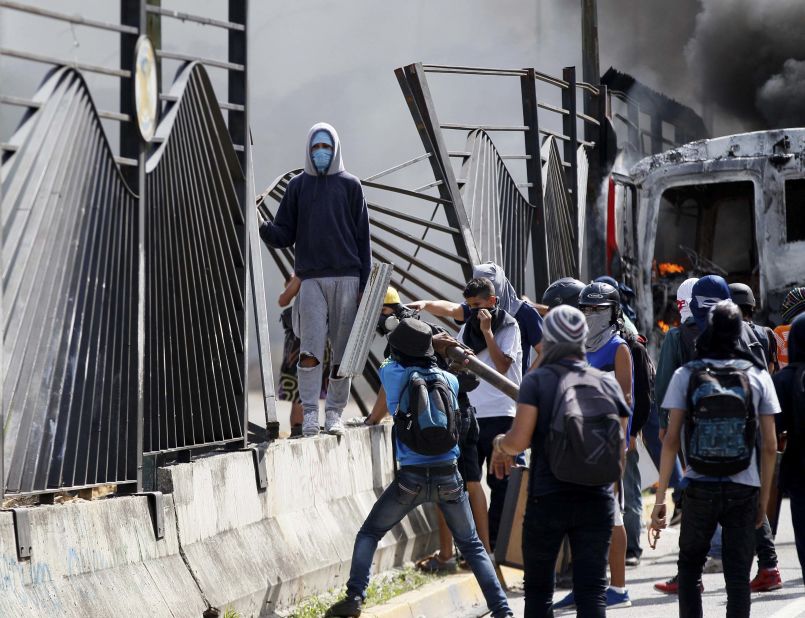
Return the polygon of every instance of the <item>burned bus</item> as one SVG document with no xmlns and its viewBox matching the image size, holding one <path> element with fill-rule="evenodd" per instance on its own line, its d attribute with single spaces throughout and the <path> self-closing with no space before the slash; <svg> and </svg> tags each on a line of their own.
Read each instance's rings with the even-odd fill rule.
<svg viewBox="0 0 805 618">
<path fill-rule="evenodd" d="M 641 331 L 648 334 L 655 350 L 664 332 L 679 320 L 674 301 L 677 287 L 687 277 L 719 273 L 729 281 L 749 284 L 757 293 L 759 322 L 778 323 L 781 300 L 789 288 L 805 282 L 805 128 L 748 133 L 694 142 L 644 159 L 632 167 L 628 175 L 612 174 L 608 199 L 607 257 L 613 270 L 635 289 Z"/>
</svg>

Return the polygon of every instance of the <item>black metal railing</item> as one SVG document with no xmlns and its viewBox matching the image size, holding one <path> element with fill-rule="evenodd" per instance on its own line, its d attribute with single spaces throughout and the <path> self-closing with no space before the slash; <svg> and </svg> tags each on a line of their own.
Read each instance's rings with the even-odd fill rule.
<svg viewBox="0 0 805 618">
<path fill-rule="evenodd" d="M 3 408 L 5 415 L 6 490 L 16 493 L 31 493 L 108 483 L 129 484 L 137 482 L 137 300 L 137 199 L 123 181 L 106 140 L 83 77 L 76 70 L 61 68 L 50 76 L 36 97 L 43 102 L 10 139 L 19 146 L 9 163 L 3 189 L 3 344 L 7 370 L 3 382 Z"/>
<path fill-rule="evenodd" d="M 153 453 L 236 442 L 245 445 L 246 416 L 245 351 L 246 262 L 245 205 L 239 198 L 245 180 L 208 78 L 200 64 L 187 65 L 173 87 L 181 91 L 174 109 L 168 110 L 159 128 L 162 144 L 148 160 L 146 179 L 146 224 L 145 247 L 146 277 L 146 313 L 144 453 Z"/>
<path fill-rule="evenodd" d="M 247 276 L 249 265 L 246 203 L 253 203 L 249 185 L 247 93 L 247 0 L 225 0 L 229 20 L 173 11 L 158 0 L 120 0 L 118 22 L 0 0 L 2 15 L 21 15 L 31 23 L 64 22 L 76 28 L 110 33 L 121 40 L 117 66 L 90 58 L 76 63 L 48 52 L 46 45 L 0 48 L 2 60 L 42 68 L 43 84 L 34 98 L 3 83 L 0 105 L 24 110 L 20 127 L 12 136 L 0 136 L 4 177 L 2 188 L 2 304 L 4 382 L 0 450 L 0 493 L 44 493 L 111 483 L 133 491 L 142 487 L 142 453 L 189 452 L 218 445 L 241 447 L 246 442 Z M 152 144 L 145 144 L 138 133 L 134 104 L 133 52 L 139 35 L 148 34 L 157 48 L 157 62 L 179 63 L 181 84 L 157 96 L 164 119 Z M 171 19 L 225 31 L 223 50 L 202 59 L 162 38 L 161 19 Z M 95 74 L 120 95 L 118 109 L 97 109 L 82 76 L 85 72 Z M 227 91 L 215 93 L 202 65 L 228 73 Z M 102 122 L 111 121 L 119 125 L 119 149 L 113 153 Z M 198 14 L 212 10 L 199 4 Z"/>
</svg>

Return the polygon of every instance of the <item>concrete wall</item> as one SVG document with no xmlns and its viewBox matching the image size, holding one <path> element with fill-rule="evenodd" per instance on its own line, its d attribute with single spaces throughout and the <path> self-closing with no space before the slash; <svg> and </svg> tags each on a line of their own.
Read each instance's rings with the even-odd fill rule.
<svg viewBox="0 0 805 618">
<path fill-rule="evenodd" d="M 158 480 L 164 497 L 165 537 L 156 541 L 146 497 L 124 497 L 29 508 L 32 538 L 31 559 L 18 560 L 11 512 L 0 512 L 0 616 L 149 616 L 200 617 L 207 607 L 233 608 L 245 616 L 267 615 L 306 596 L 345 584 L 348 574 L 354 536 L 377 497 L 393 476 L 389 426 L 349 430 L 341 440 L 331 437 L 275 442 L 265 452 L 268 487 L 259 491 L 251 452 L 225 453 L 158 470 Z M 384 570 L 430 551 L 437 542 L 434 511 L 419 509 L 386 536 L 376 554 L 375 570 Z"/>
</svg>

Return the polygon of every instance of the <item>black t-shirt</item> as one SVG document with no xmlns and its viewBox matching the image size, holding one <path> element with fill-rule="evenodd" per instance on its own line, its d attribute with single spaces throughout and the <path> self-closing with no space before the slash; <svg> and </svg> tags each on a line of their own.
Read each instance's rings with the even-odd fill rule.
<svg viewBox="0 0 805 618">
<path fill-rule="evenodd" d="M 558 480 L 551 471 L 545 452 L 545 442 L 549 432 L 559 375 L 548 366 L 537 369 L 525 375 L 521 384 L 518 402 L 537 407 L 538 411 L 537 423 L 532 437 L 531 448 L 531 479 L 529 491 L 530 495 L 537 496 L 565 491 L 578 492 L 585 492 L 597 495 L 608 495 L 612 493 L 612 486 L 608 484 L 600 486 L 583 486 Z M 622 417 L 630 417 L 630 411 L 624 401 L 620 387 L 615 380 L 608 378 L 601 382 L 605 392 L 610 392 L 618 407 Z M 586 362 L 566 360 L 558 363 L 567 367 L 583 368 L 588 366 Z"/>
</svg>

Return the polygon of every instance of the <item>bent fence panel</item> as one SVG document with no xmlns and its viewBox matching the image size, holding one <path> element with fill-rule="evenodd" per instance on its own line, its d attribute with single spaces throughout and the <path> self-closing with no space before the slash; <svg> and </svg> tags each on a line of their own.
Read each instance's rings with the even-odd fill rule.
<svg viewBox="0 0 805 618">
<path fill-rule="evenodd" d="M 137 379 L 136 364 L 137 273 L 137 199 L 121 177 L 83 77 L 74 69 L 60 68 L 51 72 L 34 98 L 40 105 L 28 113 L 11 139 L 16 148 L 2 166 L 3 287 L 4 303 L 3 340 L 6 371 L 3 382 L 6 487 L 9 493 L 41 492 L 106 483 L 137 483 Z"/>
<path fill-rule="evenodd" d="M 146 163 L 146 319 L 144 453 L 153 453 L 222 444 L 246 443 L 246 287 L 248 238 L 245 222 L 245 178 L 205 69 L 198 63 L 190 63 L 180 72 L 170 94 L 175 101 L 165 114 L 156 134 L 163 141 Z"/>
</svg>

